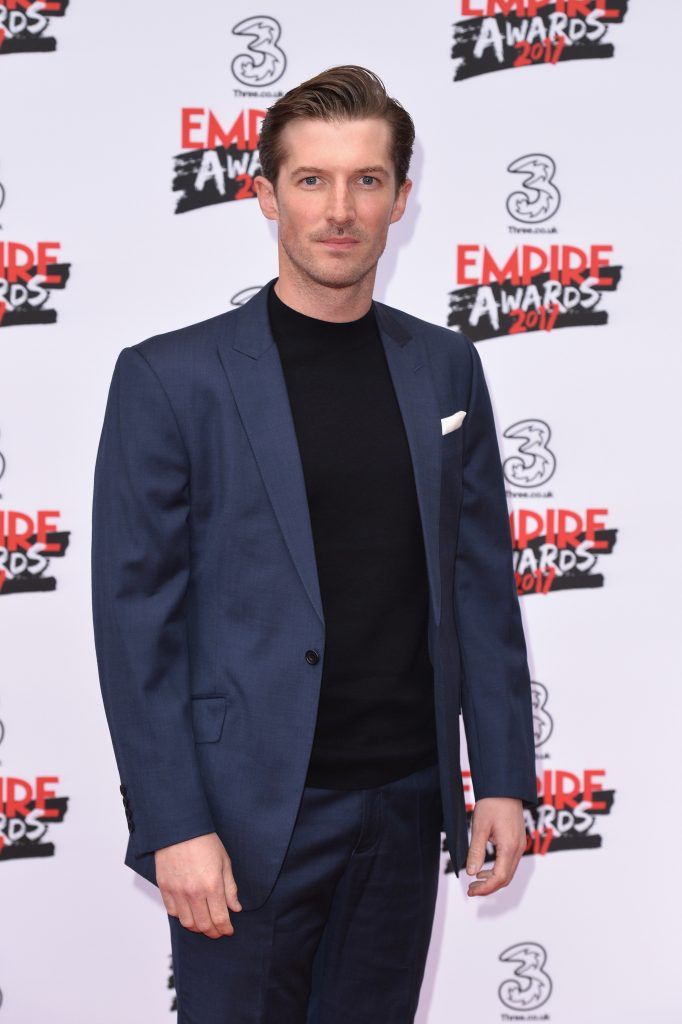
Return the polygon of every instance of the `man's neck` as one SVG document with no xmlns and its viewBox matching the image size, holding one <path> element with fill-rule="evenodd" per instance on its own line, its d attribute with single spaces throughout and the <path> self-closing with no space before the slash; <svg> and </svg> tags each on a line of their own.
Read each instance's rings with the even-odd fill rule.
<svg viewBox="0 0 682 1024">
<path fill-rule="evenodd" d="M 274 287 L 275 294 L 282 302 L 301 313 L 314 318 L 334 322 L 346 322 L 359 319 L 368 312 L 372 304 L 372 293 L 375 274 L 367 275 L 360 281 L 355 284 L 344 287 L 336 288 L 323 285 L 309 279 L 303 282 L 287 274 L 280 265 L 280 273 Z"/>
</svg>

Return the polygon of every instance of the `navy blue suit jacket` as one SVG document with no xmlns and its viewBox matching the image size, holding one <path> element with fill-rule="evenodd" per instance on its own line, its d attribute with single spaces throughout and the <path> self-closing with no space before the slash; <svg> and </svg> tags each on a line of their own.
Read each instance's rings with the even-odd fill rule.
<svg viewBox="0 0 682 1024">
<path fill-rule="evenodd" d="M 113 372 L 95 466 L 92 535 L 92 590 L 94 635 L 101 690 L 120 778 L 129 831 L 125 863 L 156 885 L 154 850 L 203 834 L 217 832 L 230 856 L 243 907 L 253 910 L 266 900 L 283 859 L 302 794 L 312 744 L 325 651 L 325 627 L 302 467 L 280 359 L 269 325 L 265 286 L 242 306 L 197 324 L 150 338 L 120 351 Z M 530 682 L 523 629 L 513 573 L 511 539 L 501 464 L 490 400 L 478 351 L 467 337 L 376 301 L 372 303 L 410 447 L 425 545 L 430 597 L 428 637 L 434 677 L 439 765 L 447 846 L 457 875 L 467 861 L 468 837 L 460 764 L 459 713 L 463 718 L 475 797 L 510 796 L 537 803 Z M 442 435 L 440 420 L 459 410 L 467 410 L 461 427 Z"/>
</svg>

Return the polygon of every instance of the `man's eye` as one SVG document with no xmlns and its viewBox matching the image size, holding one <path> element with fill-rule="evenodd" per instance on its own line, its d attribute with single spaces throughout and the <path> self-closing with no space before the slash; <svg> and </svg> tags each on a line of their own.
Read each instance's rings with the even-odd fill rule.
<svg viewBox="0 0 682 1024">
<path fill-rule="evenodd" d="M 364 175 L 360 177 L 364 184 L 370 185 L 379 179 L 372 175 Z M 302 178 L 301 182 L 305 184 L 313 184 L 318 179 L 318 175 L 312 175 Z"/>
</svg>

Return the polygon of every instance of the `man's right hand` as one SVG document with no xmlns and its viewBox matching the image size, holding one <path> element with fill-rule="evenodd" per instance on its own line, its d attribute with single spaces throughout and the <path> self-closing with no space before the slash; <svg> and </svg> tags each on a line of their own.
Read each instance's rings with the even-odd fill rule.
<svg viewBox="0 0 682 1024">
<path fill-rule="evenodd" d="M 242 909 L 237 896 L 237 886 L 233 876 L 231 861 L 217 833 L 209 833 L 155 851 L 156 880 L 168 914 L 179 918 L 181 924 L 188 929 L 215 938 L 235 933 L 227 908 L 237 912 Z"/>
</svg>

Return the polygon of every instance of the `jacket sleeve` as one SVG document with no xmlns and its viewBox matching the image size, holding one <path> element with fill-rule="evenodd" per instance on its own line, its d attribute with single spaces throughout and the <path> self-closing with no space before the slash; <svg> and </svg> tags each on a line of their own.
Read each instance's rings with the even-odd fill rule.
<svg viewBox="0 0 682 1024">
<path fill-rule="evenodd" d="M 173 410 L 157 375 L 137 347 L 122 349 L 113 370 L 95 465 L 92 516 L 91 574 L 94 638 L 101 693 L 120 778 L 133 852 L 136 856 L 215 830 L 197 764 L 192 727 L 188 647 L 184 606 L 189 577 L 189 461 Z"/>
<path fill-rule="evenodd" d="M 502 467 L 491 403 L 480 356 L 474 344 L 465 337 L 471 362 L 471 382 L 467 413 L 463 421 L 463 488 L 454 579 L 454 604 L 462 670 L 461 705 L 475 799 L 493 796 L 517 797 L 530 804 L 538 804 L 530 678 L 525 641 L 513 567 L 512 540 Z"/>
</svg>

